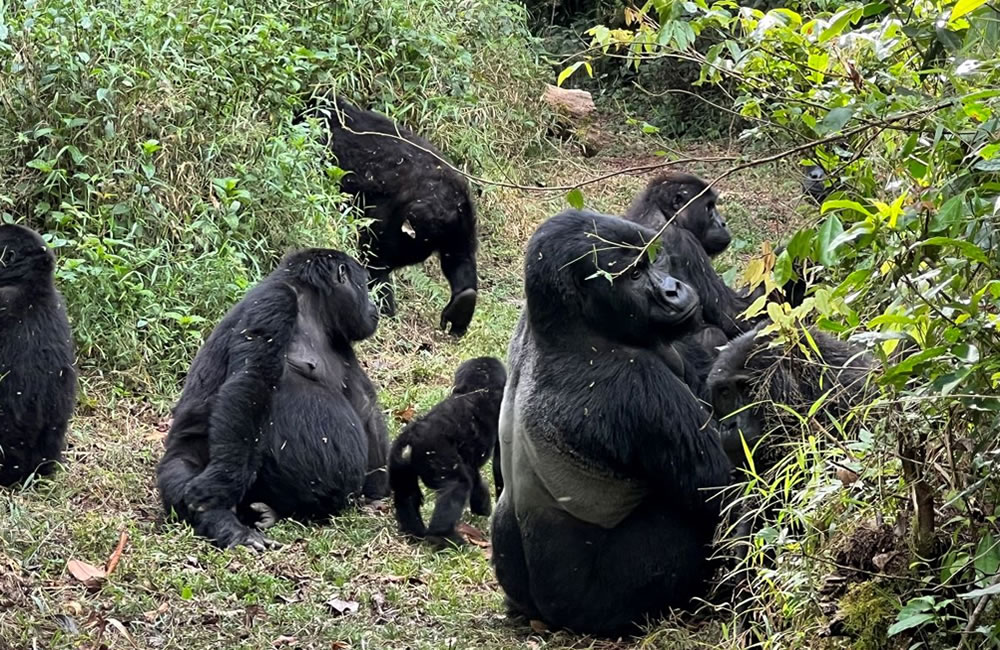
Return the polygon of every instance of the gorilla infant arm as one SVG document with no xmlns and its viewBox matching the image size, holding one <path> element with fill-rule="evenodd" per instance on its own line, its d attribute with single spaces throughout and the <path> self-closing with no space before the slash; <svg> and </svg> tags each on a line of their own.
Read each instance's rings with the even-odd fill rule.
<svg viewBox="0 0 1000 650">
<path fill-rule="evenodd" d="M 594 634 L 615 634 L 702 594 L 711 571 L 707 555 L 720 511 L 709 490 L 725 485 L 731 469 L 708 417 L 688 387 L 674 375 L 662 353 L 663 344 L 687 331 L 699 303 L 692 289 L 649 261 L 641 249 L 655 233 L 627 221 L 594 213 L 570 210 L 545 221 L 531 238 L 525 258 L 526 312 L 509 347 L 509 375 L 499 421 L 505 486 L 494 515 L 492 533 L 496 573 L 511 610 L 554 626 Z"/>
</svg>

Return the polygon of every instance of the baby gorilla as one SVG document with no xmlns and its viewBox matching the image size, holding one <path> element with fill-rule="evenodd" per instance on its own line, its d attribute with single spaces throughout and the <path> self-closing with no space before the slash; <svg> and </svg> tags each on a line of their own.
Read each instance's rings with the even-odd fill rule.
<svg viewBox="0 0 1000 650">
<path fill-rule="evenodd" d="M 481 357 L 465 361 L 456 369 L 453 393 L 425 415 L 409 424 L 400 434 L 392 446 L 389 461 L 389 477 L 401 532 L 416 538 L 429 537 L 434 544 L 442 547 L 446 541 L 461 546 L 464 542 L 455 527 L 468 501 L 473 514 L 488 516 L 491 510 L 491 499 L 488 488 L 480 475 L 480 469 L 490 457 L 497 438 L 499 412 L 506 380 L 506 372 L 502 363 L 493 357 Z M 429 526 L 425 527 L 419 511 L 423 501 L 418 479 L 422 480 L 426 486 L 437 491 L 436 504 Z"/>
</svg>

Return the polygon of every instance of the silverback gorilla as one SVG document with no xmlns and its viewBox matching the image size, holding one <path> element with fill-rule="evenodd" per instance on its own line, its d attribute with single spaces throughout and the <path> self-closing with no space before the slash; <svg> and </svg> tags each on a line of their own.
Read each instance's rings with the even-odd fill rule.
<svg viewBox="0 0 1000 650">
<path fill-rule="evenodd" d="M 707 254 L 713 257 L 727 249 L 732 239 L 725 220 L 717 209 L 718 194 L 702 179 L 694 175 L 678 172 L 666 172 L 652 179 L 647 186 L 634 200 L 625 215 L 624 219 L 658 231 L 676 214 L 671 224 L 691 232 L 701 243 Z M 694 196 L 699 196 L 688 207 L 683 208 Z"/>
<path fill-rule="evenodd" d="M 449 543 L 460 546 L 465 542 L 455 529 L 467 501 L 474 515 L 489 516 L 492 503 L 490 493 L 479 471 L 490 457 L 496 443 L 499 412 L 506 379 L 506 370 L 500 360 L 490 357 L 480 357 L 465 361 L 456 369 L 453 392 L 426 414 L 407 425 L 393 443 L 389 458 L 389 477 L 401 532 L 415 538 L 424 538 L 441 548 Z M 426 528 L 419 512 L 423 501 L 419 481 L 437 492 L 434 512 Z"/>
<path fill-rule="evenodd" d="M 53 284 L 54 255 L 39 235 L 27 228 L 16 225 L 0 225 L 0 485 L 11 486 L 35 473 L 48 474 L 61 459 L 67 426 L 75 404 L 76 390 L 73 341 L 62 297 Z"/>
<path fill-rule="evenodd" d="M 330 146 L 339 166 L 349 173 L 341 181 L 342 190 L 362 199 L 366 216 L 372 220 L 371 226 L 362 230 L 359 247 L 385 314 L 394 316 L 396 307 L 390 280 L 391 270 L 423 262 L 436 251 L 439 255 L 441 268 L 451 287 L 451 298 L 441 314 L 440 327 L 457 336 L 464 335 L 473 316 L 477 297 L 476 252 L 477 248 L 476 215 L 465 178 L 443 163 L 444 156 L 427 141 L 378 113 L 358 109 L 341 97 L 333 105 L 319 109 L 331 136 Z"/>
<path fill-rule="evenodd" d="M 184 387 L 158 470 L 158 485 L 165 509 L 194 525 L 196 532 L 222 547 L 244 544 L 261 550 L 274 544 L 251 526 L 272 515 L 317 518 L 337 514 L 356 497 L 382 498 L 388 495 L 388 480 L 385 468 L 388 445 L 387 432 L 374 389 L 353 351 L 352 344 L 374 334 L 379 315 L 367 292 L 367 272 L 352 257 L 335 250 L 309 249 L 292 253 L 223 318 L 195 358 Z"/>
<path fill-rule="evenodd" d="M 580 211 L 567 211 L 544 222 L 530 240 L 525 259 L 526 312 L 509 347 L 509 373 L 500 418 L 504 488 L 493 519 L 492 536 L 496 574 L 513 612 L 579 632 L 609 635 L 625 631 L 672 606 L 684 606 L 703 592 L 710 574 L 709 549 L 720 511 L 710 489 L 726 486 L 731 468 L 708 416 L 690 390 L 671 370 L 661 348 L 686 330 L 699 305 L 694 291 L 638 251 L 655 233 L 618 218 Z"/>
</svg>

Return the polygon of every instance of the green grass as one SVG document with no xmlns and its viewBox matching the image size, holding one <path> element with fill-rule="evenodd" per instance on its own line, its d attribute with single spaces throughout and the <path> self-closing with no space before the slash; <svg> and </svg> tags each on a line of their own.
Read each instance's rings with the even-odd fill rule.
<svg viewBox="0 0 1000 650">
<path fill-rule="evenodd" d="M 672 623 L 659 624 L 644 640 L 602 641 L 560 633 L 537 633 L 505 619 L 501 595 L 483 547 L 437 553 L 405 541 L 396 533 L 391 508 L 369 509 L 343 515 L 322 526 L 283 521 L 271 531 L 285 547 L 262 555 L 243 548 L 220 553 L 181 524 L 164 524 L 153 482 L 154 466 L 161 452 L 166 407 L 117 397 L 96 378 L 88 377 L 94 394 L 72 423 L 66 472 L 19 491 L 0 491 L 0 650 L 31 648 L 383 648 L 499 650 L 513 648 L 695 648 L 705 643 L 724 644 L 725 635 L 717 623 L 692 632 Z M 462 359 L 483 354 L 505 357 L 507 343 L 522 306 L 521 267 L 524 244 L 538 222 L 566 206 L 563 197 L 493 188 L 480 198 L 482 302 L 467 336 L 457 342 L 433 328 L 448 291 L 434 262 L 399 273 L 400 316 L 383 322 L 376 336 L 359 348 L 363 363 L 381 391 L 381 404 L 394 435 L 400 426 L 393 414 L 410 406 L 422 413 L 447 393 L 454 368 Z M 754 238 L 773 215 L 773 205 L 741 200 L 782 182 L 773 170 L 748 174 L 722 187 L 742 199 L 730 201 L 733 229 Z M 620 152 L 580 162 L 558 152 L 532 169 L 550 185 L 601 173 L 620 163 Z M 67 561 L 75 559 L 102 566 L 124 532 L 130 537 L 119 565 L 100 589 L 90 591 L 67 573 Z M 620 177 L 592 186 L 586 192 L 588 207 L 620 213 L 645 180 Z M 328 603 L 335 599 L 358 603 L 358 612 L 340 615 Z M 488 532 L 488 520 L 468 515 L 469 524 Z"/>
</svg>

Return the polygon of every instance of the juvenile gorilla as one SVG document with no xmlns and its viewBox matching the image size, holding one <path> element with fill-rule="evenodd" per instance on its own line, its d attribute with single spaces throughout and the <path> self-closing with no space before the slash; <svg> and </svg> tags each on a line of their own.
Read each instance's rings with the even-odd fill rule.
<svg viewBox="0 0 1000 650">
<path fill-rule="evenodd" d="M 465 361 L 456 369 L 453 393 L 425 415 L 409 424 L 394 441 L 389 458 L 389 477 L 401 532 L 417 538 L 430 537 L 438 546 L 448 542 L 461 546 L 465 542 L 454 529 L 468 501 L 474 514 L 488 516 L 491 510 L 491 499 L 488 488 L 481 476 L 480 469 L 490 457 L 496 441 L 499 414 L 506 376 L 503 364 L 495 358 L 483 357 Z M 430 523 L 426 528 L 420 514 L 423 499 L 418 480 L 437 492 L 435 507 Z"/>
<path fill-rule="evenodd" d="M 73 341 L 62 296 L 53 284 L 55 256 L 39 235 L 27 228 L 15 225 L 0 225 L 0 485 L 10 486 L 23 480 L 32 474 L 49 474 L 61 457 L 68 423 L 75 405 L 76 391 Z"/>
<path fill-rule="evenodd" d="M 547 220 L 530 239 L 525 259 L 526 312 L 509 347 L 509 376 L 500 415 L 501 456 L 506 483 L 493 518 L 492 535 L 495 570 L 511 609 L 532 619 L 584 633 L 615 634 L 703 593 L 711 571 L 708 556 L 720 509 L 710 490 L 727 484 L 730 466 L 709 417 L 687 386 L 672 372 L 661 348 L 687 330 L 698 308 L 697 294 L 660 265 L 652 266 L 639 250 L 655 233 L 618 218 L 571 210 Z"/>
<path fill-rule="evenodd" d="M 755 465 L 758 471 L 765 471 L 773 465 L 786 429 L 799 429 L 798 419 L 775 405 L 779 404 L 789 406 L 799 413 L 805 413 L 823 396 L 822 411 L 831 417 L 842 418 L 854 407 L 863 404 L 870 387 L 868 379 L 874 368 L 874 360 L 864 350 L 815 329 L 810 329 L 809 333 L 821 354 L 817 355 L 806 341 L 796 344 L 771 347 L 774 336 L 756 337 L 764 323 L 732 341 L 722 351 L 712 366 L 707 385 L 724 448 L 735 466 L 747 463 L 741 435 L 750 450 L 755 450 Z M 772 436 L 764 444 L 760 444 L 765 435 Z M 809 349 L 809 357 L 803 349 Z"/>
<path fill-rule="evenodd" d="M 367 273 L 352 257 L 333 249 L 307 249 L 287 255 L 280 265 L 225 316 L 199 352 L 190 369 L 158 470 L 158 486 L 165 509 L 194 525 L 196 532 L 222 547 L 243 544 L 261 549 L 274 544 L 246 524 L 281 516 L 320 518 L 338 513 L 359 495 L 377 499 L 388 495 L 385 466 L 388 447 L 387 432 L 374 389 L 353 351 L 352 344 L 374 334 L 379 316 L 367 293 Z"/>
<path fill-rule="evenodd" d="M 634 200 L 625 215 L 624 219 L 657 231 L 675 215 L 672 225 L 690 231 L 701 244 L 708 255 L 713 257 L 726 249 L 731 241 L 731 235 L 724 219 L 717 209 L 718 193 L 713 189 L 706 189 L 708 183 L 696 176 L 678 172 L 667 172 L 652 179 L 647 186 Z M 689 206 L 681 210 L 694 196 L 700 196 Z"/>
<path fill-rule="evenodd" d="M 391 270 L 423 262 L 436 251 L 439 255 L 441 268 L 450 285 L 451 297 L 441 316 L 440 327 L 457 336 L 464 335 L 472 319 L 477 299 L 476 253 L 477 249 L 476 214 L 465 179 L 442 162 L 444 156 L 427 141 L 378 113 L 359 109 L 339 97 L 332 106 L 315 110 L 323 118 L 330 135 L 330 146 L 339 166 L 349 172 L 341 181 L 341 189 L 362 199 L 366 216 L 373 220 L 370 227 L 362 230 L 359 246 L 373 286 L 377 286 L 384 313 L 390 316 L 395 314 L 396 304 L 390 281 Z"/>
</svg>

